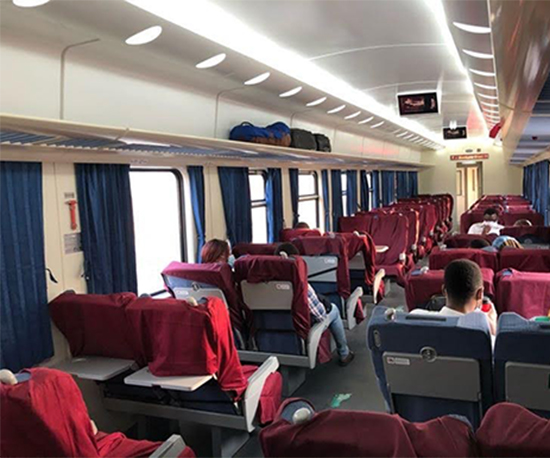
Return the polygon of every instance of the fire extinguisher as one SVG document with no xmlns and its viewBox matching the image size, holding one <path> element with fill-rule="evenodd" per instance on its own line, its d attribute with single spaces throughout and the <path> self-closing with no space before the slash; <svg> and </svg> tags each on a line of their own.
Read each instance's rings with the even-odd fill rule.
<svg viewBox="0 0 550 458">
<path fill-rule="evenodd" d="M 77 201 L 73 199 L 68 201 L 65 203 L 69 206 L 70 216 L 70 224 L 71 230 L 76 230 L 78 226 L 77 227 L 76 214 L 76 209 Z"/>
</svg>

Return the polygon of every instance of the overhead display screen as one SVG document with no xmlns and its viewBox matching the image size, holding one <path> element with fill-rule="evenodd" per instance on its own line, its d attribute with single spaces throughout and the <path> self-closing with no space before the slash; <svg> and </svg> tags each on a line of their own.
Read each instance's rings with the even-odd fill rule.
<svg viewBox="0 0 550 458">
<path fill-rule="evenodd" d="M 399 109 L 401 116 L 410 115 L 432 113 L 438 113 L 438 108 L 437 93 L 424 93 L 422 94 L 408 94 L 398 95 Z"/>
<path fill-rule="evenodd" d="M 443 131 L 443 135 L 445 140 L 461 139 L 463 139 L 467 138 L 467 131 L 466 127 L 462 126 L 461 127 L 457 127 L 453 129 L 449 128 L 444 128 Z"/>
</svg>

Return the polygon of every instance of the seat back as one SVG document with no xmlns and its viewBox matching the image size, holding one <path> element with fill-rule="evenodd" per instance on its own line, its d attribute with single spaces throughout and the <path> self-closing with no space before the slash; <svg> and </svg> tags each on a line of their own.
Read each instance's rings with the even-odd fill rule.
<svg viewBox="0 0 550 458">
<path fill-rule="evenodd" d="M 496 272 L 499 270 L 499 262 L 498 253 L 494 252 L 488 252 L 481 249 L 461 248 L 457 248 L 455 249 L 445 249 L 443 250 L 435 249 L 430 256 L 429 261 L 429 266 L 431 270 L 444 270 L 449 263 L 457 259 L 467 259 L 477 263 L 480 267 L 490 269 Z"/>
<path fill-rule="evenodd" d="M 376 245 L 382 245 L 390 247 L 387 252 L 377 254 L 376 261 L 377 265 L 391 265 L 399 263 L 401 254 L 408 252 L 409 242 L 409 222 L 406 216 L 394 213 L 389 215 L 375 214 L 370 214 L 371 224 L 370 234 Z"/>
<path fill-rule="evenodd" d="M 282 229 L 280 233 L 280 238 L 281 242 L 290 242 L 294 239 L 298 237 L 311 237 L 309 236 L 317 237 L 322 235 L 318 229 L 298 229 L 288 228 L 286 229 Z"/>
<path fill-rule="evenodd" d="M 88 356 L 96 356 L 134 360 L 138 362 L 139 356 L 131 327 L 127 319 L 126 310 L 130 303 L 136 299 L 136 295 L 132 293 L 120 293 L 108 295 L 82 294 L 76 294 L 72 292 L 66 292 L 51 301 L 49 305 L 50 316 L 55 324 L 67 340 L 73 357 Z"/>
<path fill-rule="evenodd" d="M 495 362 L 495 380 L 497 400 L 517 403 L 550 418 L 550 397 L 548 392 L 550 376 L 550 322 L 540 322 L 527 320 L 515 313 L 503 313 L 499 318 L 494 356 Z"/>
<path fill-rule="evenodd" d="M 238 243 L 233 247 L 232 252 L 235 257 L 238 258 L 245 255 L 274 255 L 276 248 L 280 245 L 277 243 L 267 243 L 263 244 L 255 243 Z"/>
<path fill-rule="evenodd" d="M 515 238 L 522 243 L 537 243 L 546 244 L 550 243 L 550 227 L 544 226 L 509 226 L 501 229 L 501 235 L 506 235 L 511 236 Z"/>
<path fill-rule="evenodd" d="M 338 222 L 339 228 L 339 232 L 344 233 L 354 233 L 352 232 L 369 233 L 370 231 L 370 218 L 365 217 L 365 213 L 361 213 L 354 216 L 345 217 L 343 216 L 339 218 Z"/>
<path fill-rule="evenodd" d="M 544 226 L 544 216 L 538 212 L 530 211 L 514 211 L 512 212 L 504 212 L 501 216 L 502 223 L 506 226 L 513 226 L 515 222 L 522 219 L 526 219 L 530 221 L 534 226 Z"/>
<path fill-rule="evenodd" d="M 247 256 L 238 259 L 235 264 L 235 276 L 240 294 L 242 299 L 252 313 L 254 329 L 254 341 L 258 350 L 263 352 L 293 354 L 304 355 L 305 351 L 304 343 L 307 339 L 311 325 L 307 294 L 308 289 L 307 274 L 307 267 L 302 257 L 286 258 L 278 256 Z"/>
<path fill-rule="evenodd" d="M 444 415 L 455 414 L 466 416 L 474 427 L 478 427 L 484 412 L 493 404 L 492 381 L 492 355 L 490 334 L 486 317 L 479 313 L 472 313 L 459 317 L 448 317 L 437 314 L 407 314 L 383 307 L 376 307 L 368 327 L 368 345 L 371 351 L 375 371 L 383 394 L 392 411 L 410 421 L 424 421 Z"/>
<path fill-rule="evenodd" d="M 507 269 L 498 273 L 496 277 L 496 304 L 499 313 L 510 312 L 514 312 L 527 319 L 530 319 L 537 316 L 547 316 L 550 310 L 550 273 L 528 272 L 521 272 L 511 269 Z"/>
<path fill-rule="evenodd" d="M 456 235 L 447 236 L 443 242 L 447 248 L 470 248 L 471 243 L 472 241 L 482 239 L 486 240 L 490 245 L 496 237 L 495 235 L 485 235 L 462 234 L 454 234 Z"/>
<path fill-rule="evenodd" d="M 550 272 L 550 249 L 503 249 L 500 253 L 500 269 L 514 269 L 525 272 Z"/>
</svg>

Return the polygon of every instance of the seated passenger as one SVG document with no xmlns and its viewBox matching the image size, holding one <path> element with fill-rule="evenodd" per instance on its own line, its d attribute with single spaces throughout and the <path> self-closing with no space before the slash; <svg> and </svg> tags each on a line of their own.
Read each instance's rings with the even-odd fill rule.
<svg viewBox="0 0 550 458">
<path fill-rule="evenodd" d="M 217 239 L 211 239 L 210 241 L 206 242 L 202 248 L 201 253 L 201 263 L 225 263 L 229 261 L 231 254 L 231 250 L 228 242 L 223 240 Z"/>
<path fill-rule="evenodd" d="M 493 247 L 489 241 L 485 239 L 475 239 L 470 242 L 470 248 L 475 249 L 481 249 L 485 251 L 491 252 L 495 252 L 499 250 Z"/>
<path fill-rule="evenodd" d="M 529 227 L 533 226 L 531 222 L 527 219 L 520 219 L 516 221 L 513 226 L 516 227 Z"/>
<path fill-rule="evenodd" d="M 310 226 L 305 222 L 299 222 L 295 225 L 294 229 L 310 229 Z"/>
<path fill-rule="evenodd" d="M 422 313 L 436 313 L 447 316 L 459 316 L 473 312 L 480 313 L 482 310 L 487 318 L 492 337 L 496 335 L 497 321 L 497 315 L 494 305 L 486 298 L 484 298 L 484 290 L 482 273 L 478 265 L 470 260 L 462 259 L 458 259 L 449 263 L 445 270 L 444 279 L 443 293 L 446 299 L 446 305 L 438 312 L 431 312 L 421 309 L 415 309 L 411 313 L 421 314 Z"/>
<path fill-rule="evenodd" d="M 330 303 L 326 298 L 322 301 L 313 288 L 308 283 L 308 303 L 312 319 L 316 322 L 320 322 L 327 317 L 330 323 L 329 327 L 330 331 L 336 342 L 339 358 L 339 364 L 346 367 L 354 358 L 354 353 L 349 349 L 342 319 L 338 307 Z M 275 251 L 275 255 L 281 255 L 283 252 L 290 256 L 298 256 L 300 251 L 291 243 L 287 242 L 280 245 Z"/>
<path fill-rule="evenodd" d="M 498 224 L 498 211 L 494 208 L 489 208 L 484 211 L 483 217 L 484 221 L 482 222 L 473 224 L 468 230 L 468 234 L 481 235 L 486 235 L 491 234 L 500 235 L 500 232 L 504 226 Z"/>
<path fill-rule="evenodd" d="M 523 247 L 514 237 L 508 236 L 499 236 L 494 240 L 492 245 L 496 250 L 500 251 L 507 248 L 516 249 L 523 249 Z"/>
</svg>

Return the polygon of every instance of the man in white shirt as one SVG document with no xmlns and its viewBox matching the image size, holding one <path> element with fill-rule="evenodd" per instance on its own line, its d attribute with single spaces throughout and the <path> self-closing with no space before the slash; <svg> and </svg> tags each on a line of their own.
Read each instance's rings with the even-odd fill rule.
<svg viewBox="0 0 550 458">
<path fill-rule="evenodd" d="M 485 221 L 473 224 L 468 230 L 468 234 L 479 235 L 488 235 L 490 234 L 499 235 L 504 226 L 498 224 L 498 211 L 494 208 L 489 208 L 485 210 L 483 217 Z"/>
<path fill-rule="evenodd" d="M 410 313 L 417 314 L 436 313 L 446 316 L 461 316 L 470 312 L 482 313 L 486 316 L 492 337 L 496 335 L 497 321 L 497 315 L 493 304 L 483 304 L 484 294 L 483 279 L 481 271 L 478 265 L 470 260 L 458 259 L 449 263 L 445 270 L 443 292 L 446 298 L 446 305 L 438 312 L 431 312 L 421 309 L 415 309 Z M 488 312 L 482 311 L 482 307 L 487 308 Z"/>
</svg>

